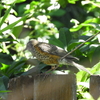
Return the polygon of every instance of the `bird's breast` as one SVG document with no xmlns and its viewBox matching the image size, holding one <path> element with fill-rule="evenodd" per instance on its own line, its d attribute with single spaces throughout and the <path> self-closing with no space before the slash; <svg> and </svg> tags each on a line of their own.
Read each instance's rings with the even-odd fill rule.
<svg viewBox="0 0 100 100">
<path fill-rule="evenodd" d="M 34 56 L 40 61 L 48 65 L 56 65 L 60 63 L 58 61 L 60 57 L 56 55 L 53 55 L 49 53 L 41 51 L 41 49 L 40 49 L 37 47 L 36 47 L 34 52 Z"/>
</svg>

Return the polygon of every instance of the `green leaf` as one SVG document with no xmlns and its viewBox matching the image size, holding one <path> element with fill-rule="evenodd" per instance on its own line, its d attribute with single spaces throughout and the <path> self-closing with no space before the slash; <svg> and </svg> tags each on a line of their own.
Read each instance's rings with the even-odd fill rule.
<svg viewBox="0 0 100 100">
<path fill-rule="evenodd" d="M 51 11 L 49 15 L 54 16 L 55 16 L 59 17 L 65 14 L 65 11 L 61 9 L 56 9 L 58 10 L 53 10 L 52 13 Z"/>
<path fill-rule="evenodd" d="M 49 43 L 60 47 L 64 49 L 64 44 L 58 39 L 53 36 L 51 36 L 50 40 L 49 38 Z"/>
<path fill-rule="evenodd" d="M 27 17 L 28 16 L 25 16 L 21 18 L 15 22 L 9 25 L 1 30 L 0 29 L 0 34 L 5 31 L 12 28 L 21 21 L 25 20 Z"/>
<path fill-rule="evenodd" d="M 4 37 L 0 38 L 0 42 L 4 42 L 11 41 L 11 42 L 16 40 L 12 39 L 13 38 L 2 38 Z"/>
<path fill-rule="evenodd" d="M 77 3 L 75 2 L 80 0 L 59 0 L 58 0 L 58 2 L 63 8 L 67 6 L 67 4 L 72 3 L 70 4 L 74 4 Z"/>
<path fill-rule="evenodd" d="M 6 89 L 8 89 L 8 85 L 9 79 L 7 76 L 3 75 L 2 77 L 3 81 L 4 84 Z"/>
<path fill-rule="evenodd" d="M 11 55 L 6 54 L 4 53 L 0 53 L 0 63 L 3 63 L 8 65 L 12 64 L 13 60 L 11 56 Z"/>
<path fill-rule="evenodd" d="M 0 91 L 6 91 L 6 90 L 2 77 L 0 77 Z M 8 93 L 0 93 L 0 98 L 1 96 L 4 100 L 5 98 L 7 94 Z"/>
<path fill-rule="evenodd" d="M 20 26 L 15 26 L 12 30 L 15 37 L 18 38 L 22 30 L 23 26 L 24 25 L 18 25 Z"/>
<path fill-rule="evenodd" d="M 68 2 L 67 0 L 58 0 L 58 2 L 63 8 L 67 6 Z"/>
<path fill-rule="evenodd" d="M 63 43 L 65 47 L 68 45 L 72 38 L 72 36 L 68 28 L 61 28 L 59 32 L 59 40 Z"/>
<path fill-rule="evenodd" d="M 12 91 L 6 90 L 2 90 L 4 91 L 0 91 L 0 93 L 5 93 L 10 92 Z"/>
<path fill-rule="evenodd" d="M 82 23 L 76 27 L 71 28 L 70 31 L 73 32 L 80 30 L 82 27 L 92 27 L 96 29 L 96 30 L 100 30 L 100 27 L 98 23 L 100 23 L 100 18 L 91 18 L 93 19 L 89 19 Z"/>
<path fill-rule="evenodd" d="M 68 0 L 69 3 L 73 4 L 77 3 L 75 2 L 80 0 L 78 0 Z"/>
<path fill-rule="evenodd" d="M 90 45 L 87 44 L 83 45 L 81 48 L 80 46 L 80 51 L 83 52 L 88 52 L 86 51 L 90 50 L 89 46 Z"/>
<path fill-rule="evenodd" d="M 59 21 L 54 20 L 54 21 L 51 22 L 58 28 L 62 27 L 64 25 Z"/>
<path fill-rule="evenodd" d="M 25 63 L 26 59 L 21 59 L 18 61 L 16 61 L 12 63 L 12 64 L 6 72 L 9 78 L 12 74 L 14 74 L 16 70 L 19 71 L 24 65 L 25 67 Z"/>
<path fill-rule="evenodd" d="M 71 40 L 70 44 L 68 46 L 68 51 L 70 51 L 80 44 L 77 40 Z"/>
<path fill-rule="evenodd" d="M 11 65 L 7 65 L 2 63 L 2 67 L 0 69 L 2 73 L 2 74 L 6 75 L 7 70 L 10 66 Z"/>
<path fill-rule="evenodd" d="M 2 25 L 5 21 L 5 20 L 8 16 L 13 5 L 11 6 L 10 6 L 8 10 L 7 10 L 0 23 L 0 28 Z"/>
<path fill-rule="evenodd" d="M 77 76 L 77 81 L 80 82 L 86 82 L 87 81 L 89 76 L 90 76 L 87 72 L 83 71 L 79 71 L 76 76 Z"/>
<path fill-rule="evenodd" d="M 100 75 L 100 63 L 99 61 L 98 63 L 91 68 L 91 73 L 96 74 L 97 71 L 98 73 L 98 70 Z"/>
</svg>

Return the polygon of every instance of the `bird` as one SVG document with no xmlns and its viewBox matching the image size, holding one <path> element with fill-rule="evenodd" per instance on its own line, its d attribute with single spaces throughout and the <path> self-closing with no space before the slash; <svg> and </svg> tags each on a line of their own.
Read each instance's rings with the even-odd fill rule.
<svg viewBox="0 0 100 100">
<path fill-rule="evenodd" d="M 33 57 L 36 57 L 39 61 L 44 63 L 45 64 L 53 66 L 66 65 L 70 65 L 82 70 L 90 74 L 91 74 L 90 71 L 87 70 L 84 66 L 79 64 L 74 61 L 79 60 L 78 58 L 71 55 L 66 55 L 68 56 L 64 57 L 68 52 L 60 47 L 47 43 L 43 42 L 39 42 L 39 41 L 35 39 L 31 39 L 27 44 L 26 48 L 24 49 L 30 51 L 32 53 Z"/>
</svg>

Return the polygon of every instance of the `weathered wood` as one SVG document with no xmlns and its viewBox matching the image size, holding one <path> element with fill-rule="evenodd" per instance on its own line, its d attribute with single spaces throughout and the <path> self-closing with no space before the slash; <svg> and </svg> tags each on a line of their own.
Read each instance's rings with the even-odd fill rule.
<svg viewBox="0 0 100 100">
<path fill-rule="evenodd" d="M 33 78 L 29 76 L 22 76 L 20 77 L 15 78 L 11 80 L 10 80 L 8 89 L 11 90 L 11 91 L 8 96 L 7 100 L 32 100 L 33 96 Z"/>
<path fill-rule="evenodd" d="M 90 93 L 95 100 L 97 100 L 100 96 L 100 75 L 91 75 L 90 80 Z"/>
<path fill-rule="evenodd" d="M 13 91 L 8 95 L 8 99 L 6 100 L 76 100 L 76 79 L 75 75 L 69 74 L 67 75 L 44 75 L 30 76 L 32 77 L 27 76 L 23 76 L 13 79 L 9 82 L 9 90 Z"/>
</svg>

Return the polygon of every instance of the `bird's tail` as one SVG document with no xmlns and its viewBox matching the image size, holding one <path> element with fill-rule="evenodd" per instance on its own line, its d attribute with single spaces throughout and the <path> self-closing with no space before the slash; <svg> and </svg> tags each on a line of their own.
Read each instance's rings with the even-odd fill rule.
<svg viewBox="0 0 100 100">
<path fill-rule="evenodd" d="M 91 75 L 90 71 L 87 70 L 84 66 L 77 63 L 72 60 L 68 59 L 59 59 L 60 64 L 66 65 L 70 65 L 82 70 L 90 74 Z"/>
<path fill-rule="evenodd" d="M 73 60 L 71 63 L 71 65 L 76 67 L 77 68 L 82 70 L 90 74 L 91 75 L 90 71 L 87 70 L 84 66 L 74 62 Z"/>
</svg>

